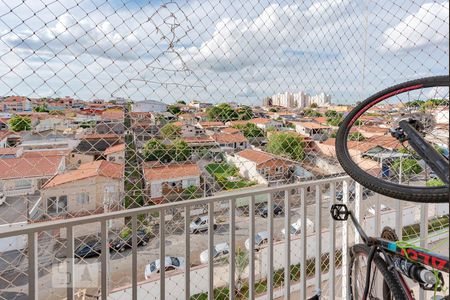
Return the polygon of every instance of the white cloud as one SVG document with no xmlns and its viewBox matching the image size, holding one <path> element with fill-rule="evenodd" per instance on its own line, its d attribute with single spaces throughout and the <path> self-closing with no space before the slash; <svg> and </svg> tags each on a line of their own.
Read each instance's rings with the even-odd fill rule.
<svg viewBox="0 0 450 300">
<path fill-rule="evenodd" d="M 421 48 L 431 44 L 448 43 L 449 35 L 449 2 L 435 3 L 429 3 L 423 4 L 417 12 L 409 15 L 396 25 L 384 31 L 383 38 L 383 43 L 379 50 L 386 51 L 397 51 Z"/>
</svg>

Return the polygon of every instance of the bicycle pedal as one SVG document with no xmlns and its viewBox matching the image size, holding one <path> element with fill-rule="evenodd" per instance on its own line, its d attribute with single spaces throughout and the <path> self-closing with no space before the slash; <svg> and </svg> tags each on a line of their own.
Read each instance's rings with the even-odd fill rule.
<svg viewBox="0 0 450 300">
<path fill-rule="evenodd" d="M 347 206 L 344 204 L 333 204 L 331 207 L 330 212 L 332 216 L 333 219 L 337 221 L 345 221 L 348 219 L 349 213 Z"/>
</svg>

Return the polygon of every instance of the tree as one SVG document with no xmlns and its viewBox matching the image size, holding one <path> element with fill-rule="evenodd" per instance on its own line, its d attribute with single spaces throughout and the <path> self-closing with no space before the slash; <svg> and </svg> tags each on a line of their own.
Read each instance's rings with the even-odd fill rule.
<svg viewBox="0 0 450 300">
<path fill-rule="evenodd" d="M 29 117 L 16 115 L 9 120 L 9 125 L 11 129 L 12 130 L 16 132 L 22 131 L 26 131 L 31 130 L 31 120 Z"/>
<path fill-rule="evenodd" d="M 36 112 L 49 112 L 48 108 L 46 104 L 42 104 L 38 106 L 33 108 L 33 111 Z"/>
<path fill-rule="evenodd" d="M 58 115 L 60 116 L 65 115 L 64 111 L 60 110 L 53 110 L 48 113 L 51 115 Z"/>
<path fill-rule="evenodd" d="M 226 103 L 223 103 L 212 107 L 207 110 L 208 119 L 211 121 L 220 121 L 225 122 L 238 119 L 238 114 L 230 105 Z"/>
<path fill-rule="evenodd" d="M 310 108 L 316 108 L 319 106 L 315 103 L 311 103 L 310 106 Z"/>
<path fill-rule="evenodd" d="M 415 158 L 407 158 L 405 159 L 398 159 L 394 161 L 392 165 L 392 169 L 403 178 L 408 179 L 408 180 L 413 176 L 420 173 L 423 169 Z M 400 164 L 402 169 L 400 175 Z"/>
<path fill-rule="evenodd" d="M 270 107 L 269 112 L 277 112 L 279 111 L 275 108 L 271 108 Z"/>
<path fill-rule="evenodd" d="M 347 138 L 350 141 L 364 141 L 365 139 L 365 138 L 362 133 L 358 132 L 352 132 L 354 133 L 350 133 Z"/>
<path fill-rule="evenodd" d="M 252 123 L 248 123 L 244 125 L 236 125 L 232 127 L 240 130 L 247 139 L 252 138 L 262 137 L 265 135 L 264 134 L 263 130 L 256 126 L 256 125 Z"/>
<path fill-rule="evenodd" d="M 328 125 L 333 126 L 338 126 L 342 123 L 343 119 L 343 115 L 344 114 L 335 112 L 336 113 L 331 113 L 330 116 L 327 117 L 327 121 L 326 121 Z"/>
<path fill-rule="evenodd" d="M 144 146 L 143 153 L 146 161 L 162 161 L 164 162 L 168 160 L 168 152 L 166 147 L 160 140 L 154 139 L 150 139 Z"/>
<path fill-rule="evenodd" d="M 284 132 L 280 133 L 276 133 L 271 135 L 268 141 L 267 147 L 267 151 L 273 154 L 278 155 L 289 157 L 290 159 L 297 160 L 301 160 L 304 158 L 305 154 L 304 150 L 305 146 L 304 142 L 302 137 L 295 133 L 291 132 Z"/>
<path fill-rule="evenodd" d="M 241 120 L 248 120 L 253 118 L 254 116 L 253 111 L 251 107 L 247 106 L 244 105 L 244 106 L 239 107 L 236 111 L 238 115 L 238 119 Z"/>
<path fill-rule="evenodd" d="M 167 124 L 163 126 L 160 130 L 160 134 L 163 135 L 161 136 L 167 139 L 174 139 L 180 136 L 181 134 L 181 127 L 176 125 L 172 123 L 167 123 Z"/>
<path fill-rule="evenodd" d="M 321 117 L 322 115 L 322 114 L 312 109 L 308 108 L 309 109 L 305 109 L 303 113 L 304 113 L 305 116 L 314 117 Z"/>
<path fill-rule="evenodd" d="M 328 117 L 334 117 L 338 115 L 337 111 L 333 110 L 329 110 L 325 112 L 325 116 Z"/>
<path fill-rule="evenodd" d="M 441 179 L 435 178 L 436 179 L 432 179 L 428 181 L 427 180 L 426 186 L 429 187 L 434 187 L 445 186 L 445 184 Z"/>
<path fill-rule="evenodd" d="M 180 114 L 181 110 L 180 109 L 177 105 L 170 105 L 167 110 L 174 115 L 176 115 Z"/>
<path fill-rule="evenodd" d="M 237 248 L 239 249 L 236 249 L 235 258 L 235 264 L 237 276 L 236 284 L 235 285 L 236 290 L 234 291 L 236 296 L 237 295 L 241 294 L 241 290 L 243 286 L 243 279 L 242 277 L 249 263 L 249 261 L 248 252 L 241 249 L 242 248 Z"/>
<path fill-rule="evenodd" d="M 186 102 L 182 100 L 179 100 L 175 103 L 179 104 L 186 105 Z"/>
<path fill-rule="evenodd" d="M 168 151 L 170 158 L 168 159 L 172 160 L 177 161 L 177 162 L 189 160 L 191 158 L 192 152 L 188 145 L 185 141 L 181 140 L 176 140 L 168 147 Z"/>
</svg>

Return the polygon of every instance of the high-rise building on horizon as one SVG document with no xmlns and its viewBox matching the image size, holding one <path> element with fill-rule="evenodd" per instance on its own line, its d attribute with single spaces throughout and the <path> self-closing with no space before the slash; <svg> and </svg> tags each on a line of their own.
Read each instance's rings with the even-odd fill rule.
<svg viewBox="0 0 450 300">
<path fill-rule="evenodd" d="M 303 91 L 295 93 L 288 92 L 280 93 L 276 94 L 270 97 L 266 97 L 263 101 L 263 106 L 277 106 L 289 108 L 304 108 L 309 106 L 314 103 L 320 106 L 325 106 L 331 104 L 331 95 L 322 92 L 313 96 Z"/>
</svg>

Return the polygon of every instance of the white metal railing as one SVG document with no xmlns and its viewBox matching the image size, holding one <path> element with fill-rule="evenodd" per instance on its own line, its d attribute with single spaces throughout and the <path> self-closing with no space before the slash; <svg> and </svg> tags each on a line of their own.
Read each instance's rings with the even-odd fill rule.
<svg viewBox="0 0 450 300">
<path fill-rule="evenodd" d="M 184 287 L 181 298 L 189 299 L 192 295 L 206 292 L 209 299 L 214 299 L 215 284 L 213 255 L 214 239 L 214 222 L 208 222 L 207 244 L 208 248 L 207 280 L 191 289 L 191 278 L 198 277 L 198 269 L 191 269 L 191 242 L 190 223 L 191 209 L 206 204 L 209 221 L 214 219 L 215 207 L 227 202 L 228 206 L 229 231 L 228 236 L 229 245 L 228 280 L 229 298 L 234 299 L 236 260 L 236 203 L 240 198 L 249 197 L 248 212 L 248 235 L 250 243 L 248 274 L 249 298 L 253 299 L 258 296 L 255 289 L 256 280 L 266 275 L 267 284 L 266 299 L 273 299 L 274 293 L 283 295 L 285 299 L 290 299 L 291 293 L 297 291 L 302 299 L 306 299 L 308 288 L 311 284 L 315 290 L 327 294 L 329 299 L 335 299 L 338 293 L 342 299 L 346 299 L 346 266 L 348 261 L 346 248 L 359 240 L 357 235 L 350 239 L 350 229 L 337 223 L 328 215 L 323 214 L 335 201 L 337 184 L 343 184 L 343 203 L 349 203 L 348 185 L 350 179 L 346 176 L 273 187 L 235 191 L 211 197 L 105 213 L 77 218 L 29 224 L 20 228 L 0 228 L 0 239 L 27 235 L 28 277 L 28 291 L 29 299 L 38 299 L 39 292 L 38 261 L 38 235 L 45 231 L 65 229 L 67 233 L 66 256 L 66 265 L 68 278 L 74 278 L 74 227 L 99 221 L 101 225 L 100 239 L 101 240 L 99 299 L 106 299 L 113 294 L 115 299 L 149 299 L 149 294 L 142 294 L 143 286 L 159 287 L 159 295 L 155 295 L 155 299 L 166 299 L 166 292 L 172 288 L 166 285 L 166 276 L 176 276 L 181 273 L 167 274 L 163 267 L 159 274 L 159 280 L 138 282 L 138 253 L 137 242 L 138 216 L 144 214 L 157 214 L 159 218 L 159 258 L 162 262 L 167 252 L 165 241 L 167 212 L 175 209 L 184 210 L 184 244 L 186 265 L 178 280 L 184 281 Z M 261 252 L 254 251 L 256 230 L 255 199 L 258 195 L 268 194 L 268 208 L 274 204 L 275 195 L 280 192 L 284 192 L 284 198 L 280 202 L 284 203 L 283 225 L 286 232 L 290 232 L 292 197 L 298 197 L 300 204 L 301 228 L 307 228 L 306 218 L 308 205 L 316 205 L 313 209 L 315 227 L 313 235 L 309 235 L 306 230 L 301 230 L 300 239 L 293 238 L 287 233 L 280 242 L 274 243 L 274 216 L 270 212 L 267 217 L 266 229 L 269 235 L 267 247 Z M 110 262 L 108 244 L 108 222 L 120 218 L 131 218 L 132 236 L 131 263 L 131 283 L 129 287 L 111 289 L 108 276 Z M 284 270 L 284 283 L 281 289 L 276 289 L 273 276 L 275 267 L 283 254 L 273 250 L 284 248 L 283 266 Z M 421 246 L 426 246 L 427 210 L 426 205 L 420 209 Z M 353 207 L 357 217 L 363 218 L 360 206 L 362 198 L 362 190 L 357 184 Z M 298 261 L 294 253 L 299 253 L 300 277 L 299 282 L 291 284 L 291 266 Z M 328 252 L 330 262 L 326 274 L 322 274 L 321 256 Z M 315 259 L 315 271 L 312 278 L 308 278 L 307 262 L 311 257 Z M 67 299 L 74 299 L 77 292 L 72 283 L 68 283 L 66 287 Z M 379 234 L 381 226 L 381 214 L 375 214 L 374 219 L 375 232 Z M 315 191 L 312 203 L 307 203 L 306 193 L 312 186 Z M 264 271 L 256 272 L 257 266 L 256 260 L 265 258 Z M 341 251 L 341 264 L 335 264 L 337 249 Z M 396 221 L 397 232 L 401 232 L 402 223 Z M 377 199 L 375 211 L 380 212 L 380 203 Z M 328 225 L 320 226 L 327 219 Z M 128 289 L 130 293 L 123 293 L 124 289 Z M 336 248 L 338 238 L 340 247 Z M 336 281 L 341 277 L 341 283 Z M 324 190 L 328 195 L 323 195 Z"/>
</svg>

